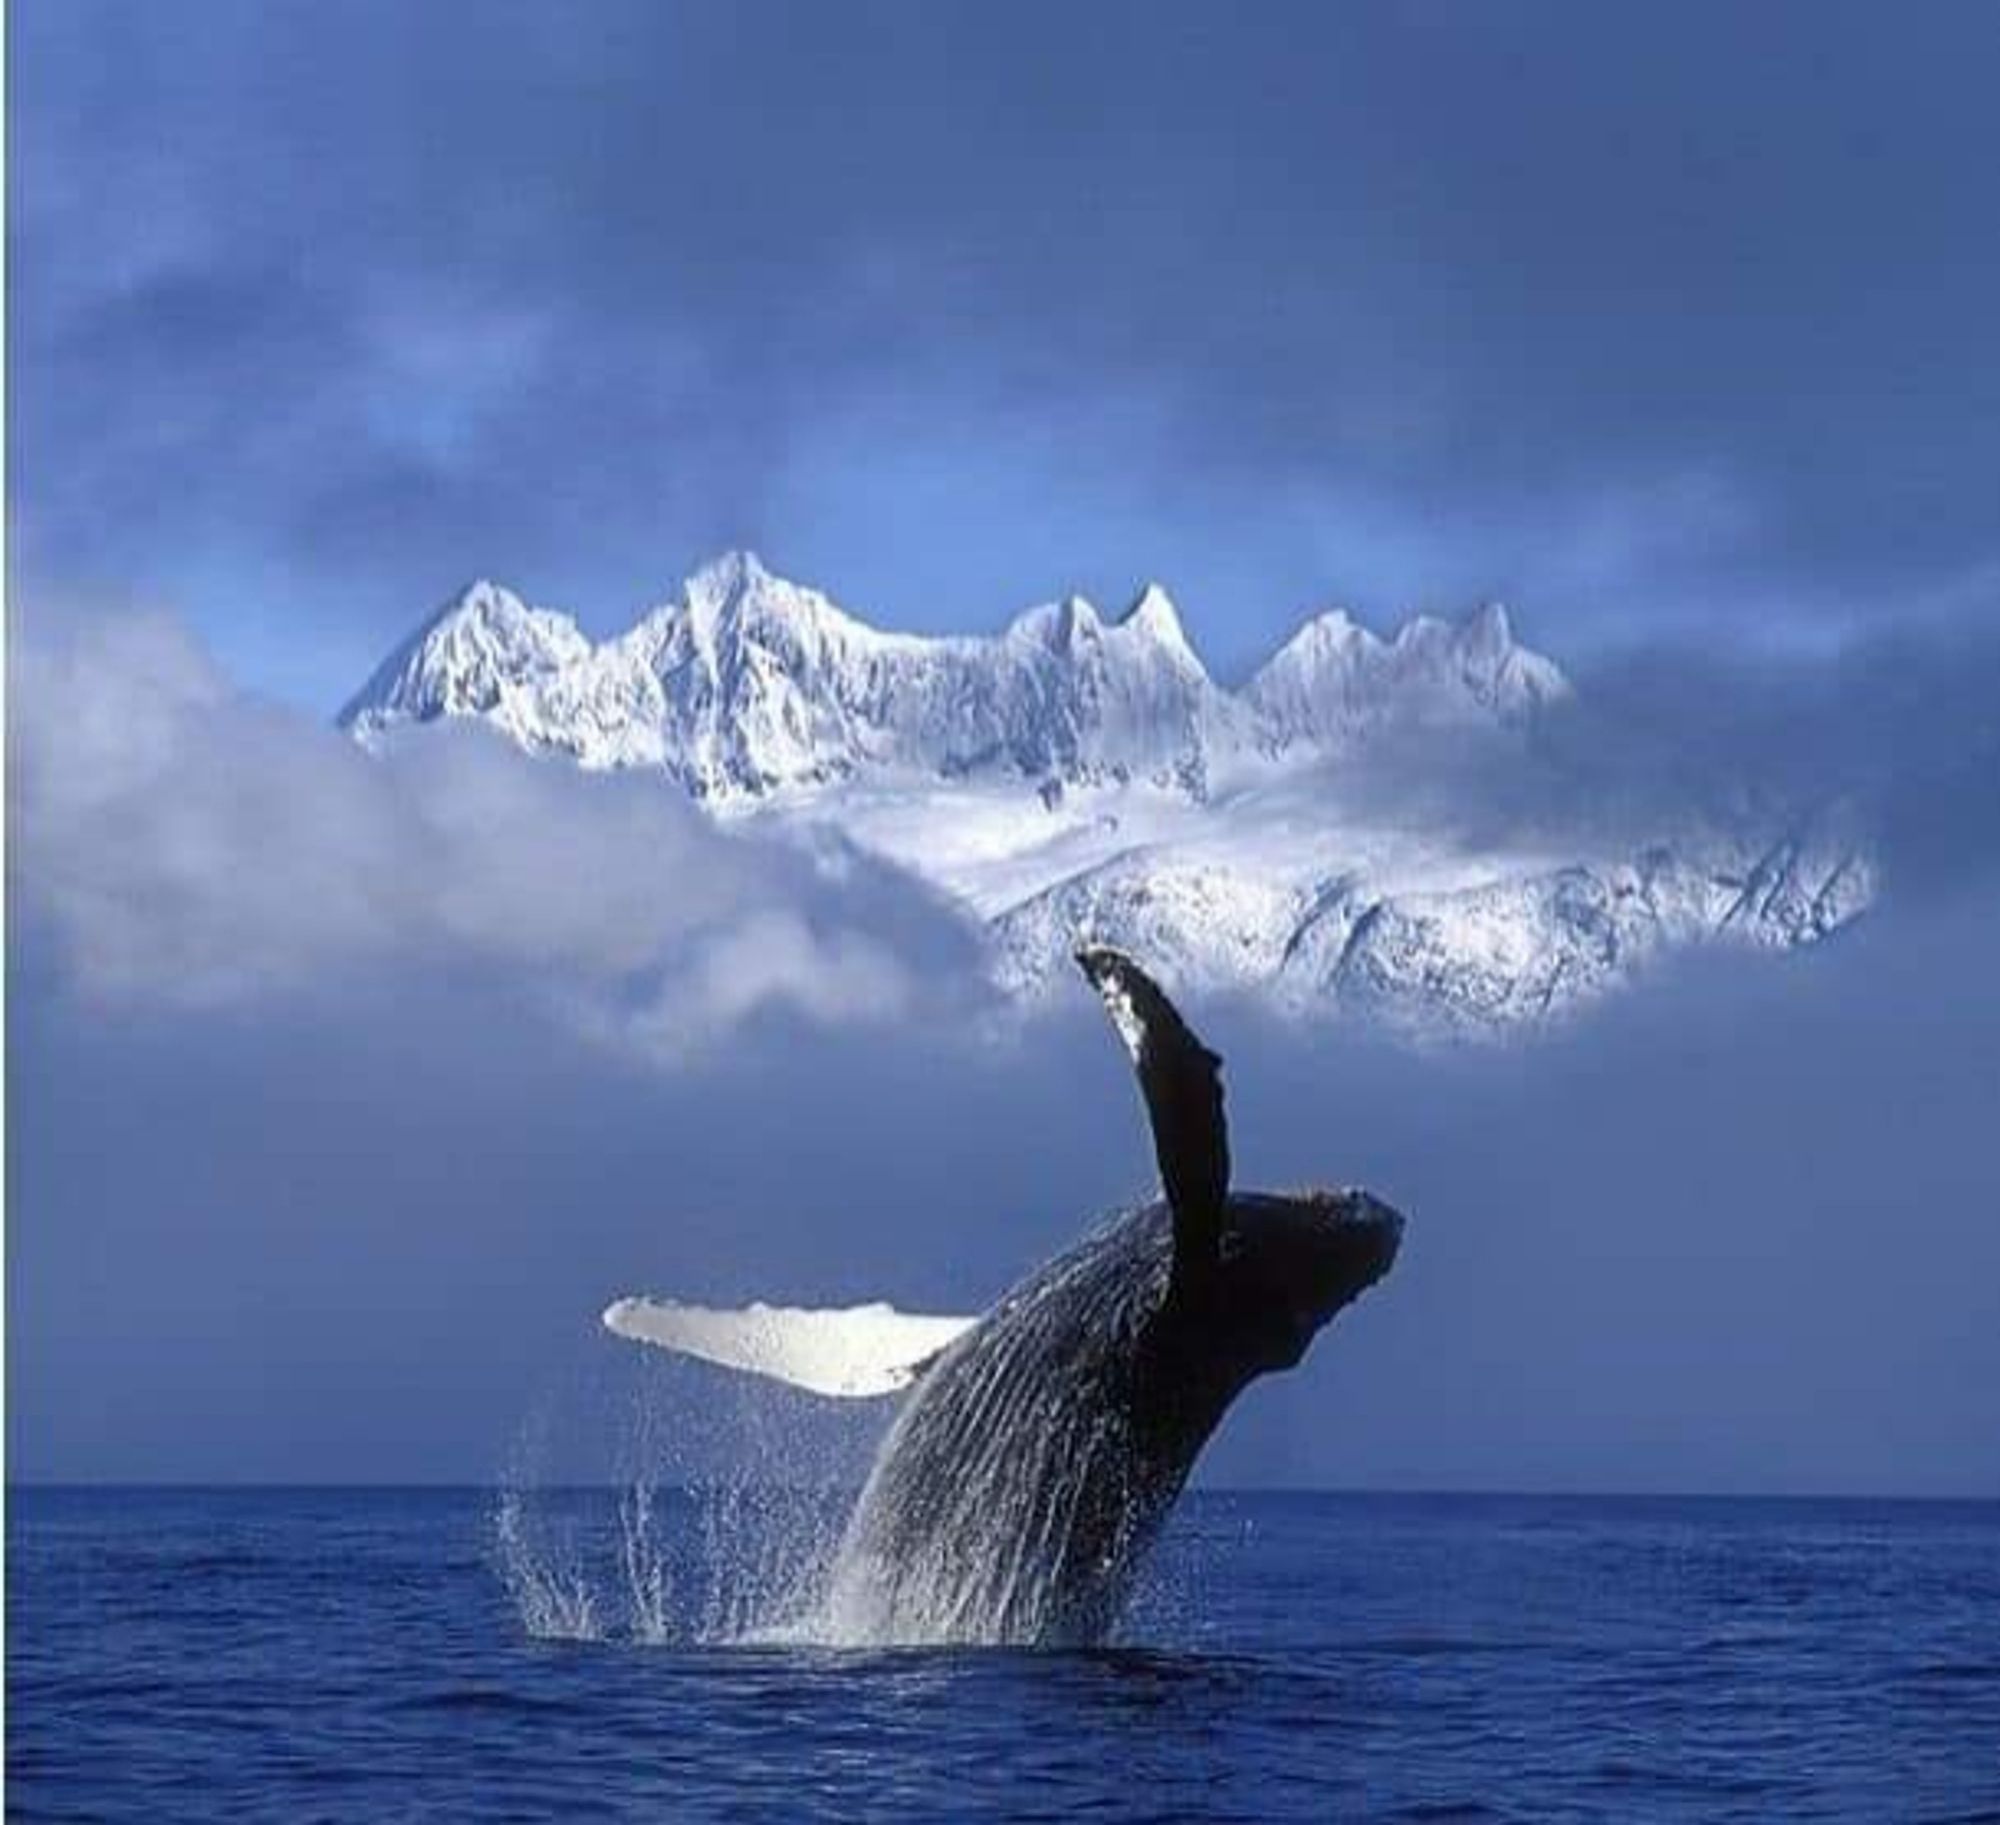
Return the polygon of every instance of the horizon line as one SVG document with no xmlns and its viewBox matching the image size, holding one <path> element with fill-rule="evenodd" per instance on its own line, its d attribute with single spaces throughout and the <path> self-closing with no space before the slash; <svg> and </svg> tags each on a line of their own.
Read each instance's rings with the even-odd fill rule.
<svg viewBox="0 0 2000 1825">
<path fill-rule="evenodd" d="M 1513 1500 L 1518 1501 L 1886 1503 L 2000 1506 L 2000 1486 L 1984 1492 L 1742 1489 L 1461 1487 L 1321 1484 L 1223 1484 L 1193 1486 L 1189 1497 L 1330 1497 L 1391 1500 Z M 504 1493 L 511 1489 L 540 1494 L 621 1491 L 632 1487 L 633 1479 L 560 1480 L 519 1486 L 500 1479 L 225 1479 L 7 1478 L 0 1485 L 6 1494 L 35 1492 L 274 1493 L 295 1492 L 448 1493 Z M 778 1479 L 734 1479 L 747 1486 L 845 1491 L 854 1486 L 844 1483 L 790 1484 Z M 685 1491 L 729 1480 L 656 1480 L 653 1488 Z"/>
</svg>

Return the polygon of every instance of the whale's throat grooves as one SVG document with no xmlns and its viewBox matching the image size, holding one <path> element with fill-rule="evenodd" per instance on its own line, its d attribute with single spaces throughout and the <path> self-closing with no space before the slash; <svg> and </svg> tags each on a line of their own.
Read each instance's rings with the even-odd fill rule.
<svg viewBox="0 0 2000 1825">
<path fill-rule="evenodd" d="M 1021 1285 L 986 1320 L 948 1349 L 919 1384 L 882 1444 L 845 1536 L 830 1581 L 826 1624 L 839 1639 L 893 1642 L 1056 1643 L 1098 1640 L 1116 1620 L 1138 1565 L 1224 1404 L 1190 1385 L 1154 1340 L 1171 1322 L 1172 1220 L 1164 1204 L 1115 1217 Z"/>
</svg>

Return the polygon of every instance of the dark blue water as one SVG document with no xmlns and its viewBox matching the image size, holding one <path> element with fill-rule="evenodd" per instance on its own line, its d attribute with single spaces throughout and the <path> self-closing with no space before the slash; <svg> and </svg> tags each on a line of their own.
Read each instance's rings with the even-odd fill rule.
<svg viewBox="0 0 2000 1825">
<path fill-rule="evenodd" d="M 26 1491 L 10 1495 L 7 1532 L 7 1807 L 13 1818 L 203 1820 L 896 1818 L 2000 1820 L 2000 1506 L 1206 1495 L 1183 1506 L 1128 1645 L 1096 1652 L 862 1651 L 644 1644 L 605 1616 L 606 1639 L 532 1640 L 493 1562 L 493 1496 L 475 1491 Z M 567 1520 L 617 1536 L 611 1497 L 577 1496 Z"/>
</svg>

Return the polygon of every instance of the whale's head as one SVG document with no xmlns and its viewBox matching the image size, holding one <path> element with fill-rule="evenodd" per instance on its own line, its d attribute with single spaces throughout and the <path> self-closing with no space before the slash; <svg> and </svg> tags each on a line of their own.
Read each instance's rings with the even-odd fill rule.
<svg viewBox="0 0 2000 1825">
<path fill-rule="evenodd" d="M 1230 1195 L 1216 1272 L 1215 1301 L 1241 1342 L 1251 1374 L 1295 1366 L 1320 1328 L 1388 1272 L 1397 1255 L 1404 1224 L 1401 1214 L 1366 1190 L 1316 1189 L 1295 1194 L 1237 1193 Z"/>
<path fill-rule="evenodd" d="M 1198 1381 L 1227 1401 L 1250 1377 L 1296 1364 L 1320 1328 L 1393 1266 L 1404 1226 L 1400 1214 L 1367 1191 L 1345 1187 L 1284 1194 L 1233 1191 L 1220 1058 L 1196 1036 L 1156 982 L 1130 957 L 1108 946 L 1086 945 L 1075 959 L 1101 999 L 1135 1066 L 1150 1120 L 1171 1231 L 1171 1261 L 1157 1327 L 1162 1355 L 1199 1368 Z"/>
</svg>

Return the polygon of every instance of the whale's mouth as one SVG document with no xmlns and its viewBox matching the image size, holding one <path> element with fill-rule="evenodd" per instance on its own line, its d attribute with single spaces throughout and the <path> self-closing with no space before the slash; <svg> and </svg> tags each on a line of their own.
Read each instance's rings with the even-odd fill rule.
<svg viewBox="0 0 2000 1825">
<path fill-rule="evenodd" d="M 1314 1218 L 1314 1237 L 1302 1262 L 1301 1290 L 1310 1289 L 1302 1304 L 1309 1306 L 1311 1331 L 1316 1332 L 1352 1301 L 1382 1280 L 1392 1268 L 1400 1250 L 1405 1224 L 1402 1213 L 1373 1194 L 1357 1187 L 1315 1192 L 1310 1199 Z"/>
<path fill-rule="evenodd" d="M 1402 1213 L 1369 1192 L 1356 1190 L 1344 1194 L 1341 1222 L 1352 1229 L 1363 1246 L 1362 1261 L 1368 1271 L 1360 1286 L 1372 1285 L 1388 1273 L 1399 1254 L 1405 1223 Z"/>
<path fill-rule="evenodd" d="M 1248 1296 L 1248 1306 L 1261 1313 L 1256 1359 L 1263 1370 L 1295 1367 L 1314 1339 L 1335 1316 L 1389 1273 L 1399 1254 L 1404 1228 L 1402 1213 L 1372 1193 L 1356 1188 L 1317 1187 L 1289 1194 L 1247 1194 L 1236 1201 L 1256 1242 L 1247 1252 L 1255 1260 L 1254 1279 L 1260 1290 Z"/>
<path fill-rule="evenodd" d="M 1336 1266 L 1350 1296 L 1384 1277 L 1396 1261 L 1405 1228 L 1404 1214 L 1371 1192 L 1357 1187 L 1313 1188 L 1288 1201 L 1309 1211 L 1327 1265 Z"/>
</svg>

